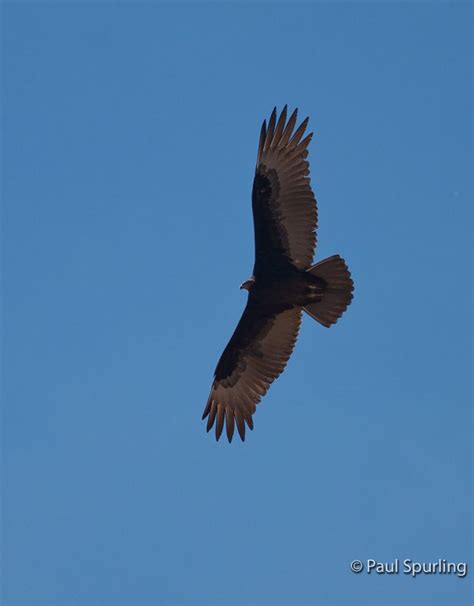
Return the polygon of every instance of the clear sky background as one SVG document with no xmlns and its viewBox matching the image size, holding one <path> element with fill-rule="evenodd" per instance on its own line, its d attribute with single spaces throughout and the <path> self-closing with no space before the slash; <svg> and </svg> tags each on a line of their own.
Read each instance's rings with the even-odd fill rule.
<svg viewBox="0 0 474 606">
<path fill-rule="evenodd" d="M 469 561 L 471 554 L 471 407 L 470 398 L 471 220 L 471 8 L 461 2 L 387 3 L 34 3 L 17 2 L 3 5 L 3 356 L 3 605 L 90 605 L 470 605 L 473 569 L 468 577 L 352 574 L 349 563 L 355 558 Z M 347 259 L 355 280 L 355 300 L 341 321 L 328 331 L 306 316 L 292 360 L 257 410 L 247 442 L 216 442 L 200 420 L 217 360 L 241 314 L 247 295 L 238 289 L 253 267 L 253 233 L 250 196 L 260 125 L 274 107 L 287 103 L 309 117 L 315 135 L 310 148 L 311 173 L 321 215 L 316 260 L 338 252 Z"/>
</svg>

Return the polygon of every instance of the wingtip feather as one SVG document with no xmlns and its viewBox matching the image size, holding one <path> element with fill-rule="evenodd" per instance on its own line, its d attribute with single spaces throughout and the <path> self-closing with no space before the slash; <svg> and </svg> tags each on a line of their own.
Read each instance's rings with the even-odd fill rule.
<svg viewBox="0 0 474 606">
<path fill-rule="evenodd" d="M 276 121 L 276 111 L 277 113 L 276 106 L 275 106 L 272 111 L 269 121 L 268 126 L 265 142 L 264 149 L 268 149 L 270 146 L 273 138 Z"/>
<path fill-rule="evenodd" d="M 287 105 L 285 105 L 279 117 L 276 127 L 272 142 L 272 147 L 278 147 L 280 142 L 284 127 L 286 122 L 287 110 Z"/>
<path fill-rule="evenodd" d="M 230 407 L 226 407 L 226 432 L 229 443 L 231 443 L 233 437 L 234 429 L 234 416 L 233 411 Z"/>
<path fill-rule="evenodd" d="M 221 435 L 223 430 L 224 420 L 224 408 L 221 404 L 217 404 L 217 412 L 216 433 L 215 431 L 216 436 L 216 440 L 218 441 Z"/>
<path fill-rule="evenodd" d="M 244 416 L 239 408 L 237 408 L 234 412 L 238 432 L 240 437 L 243 442 L 245 441 L 245 427 Z"/>
<path fill-rule="evenodd" d="M 293 148 L 297 146 L 301 139 L 307 126 L 310 117 L 306 117 L 295 132 L 292 137 L 288 144 L 288 148 Z"/>
<path fill-rule="evenodd" d="M 216 403 L 211 401 L 211 405 L 207 424 L 206 431 L 209 432 L 213 425 L 215 420 L 217 409 Z"/>
<path fill-rule="evenodd" d="M 295 108 L 288 121 L 283 132 L 280 144 L 281 147 L 285 147 L 289 140 L 297 119 L 298 109 L 299 108 Z"/>
<path fill-rule="evenodd" d="M 258 150 L 257 159 L 257 166 L 258 166 L 261 156 L 263 152 L 266 136 L 266 120 L 264 120 L 261 127 L 260 134 Z"/>
</svg>

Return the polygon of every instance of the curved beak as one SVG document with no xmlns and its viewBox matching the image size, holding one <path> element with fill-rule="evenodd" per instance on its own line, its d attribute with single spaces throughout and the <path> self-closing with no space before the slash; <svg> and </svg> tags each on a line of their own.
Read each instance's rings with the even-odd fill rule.
<svg viewBox="0 0 474 606">
<path fill-rule="evenodd" d="M 245 281 L 240 285 L 240 289 L 244 289 L 248 291 L 250 291 L 251 288 L 254 282 L 254 278 L 253 277 Z"/>
</svg>

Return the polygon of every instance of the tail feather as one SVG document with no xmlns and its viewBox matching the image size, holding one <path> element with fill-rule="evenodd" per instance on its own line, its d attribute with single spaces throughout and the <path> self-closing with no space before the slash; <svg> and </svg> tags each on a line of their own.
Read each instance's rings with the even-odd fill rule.
<svg viewBox="0 0 474 606">
<path fill-rule="evenodd" d="M 329 327 L 333 324 L 340 318 L 351 302 L 353 297 L 352 292 L 354 287 L 351 275 L 345 262 L 339 255 L 334 255 L 310 267 L 307 271 L 313 275 L 323 279 L 327 284 L 320 302 L 305 305 L 304 309 L 308 314 L 324 326 Z"/>
</svg>

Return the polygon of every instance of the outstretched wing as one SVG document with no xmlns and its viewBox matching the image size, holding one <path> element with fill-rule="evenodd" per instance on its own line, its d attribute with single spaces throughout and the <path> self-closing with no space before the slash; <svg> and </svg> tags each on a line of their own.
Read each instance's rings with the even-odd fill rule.
<svg viewBox="0 0 474 606">
<path fill-rule="evenodd" d="M 211 429 L 216 420 L 216 439 L 220 439 L 225 419 L 228 441 L 232 440 L 235 422 L 241 439 L 245 440 L 245 423 L 253 430 L 252 414 L 255 412 L 256 406 L 271 384 L 283 371 L 292 352 L 296 341 L 301 321 L 301 309 L 293 309 L 282 311 L 265 311 L 253 302 L 251 296 L 235 331 L 224 351 L 217 365 L 209 398 L 202 419 L 208 416 L 207 431 Z"/>
<path fill-rule="evenodd" d="M 287 109 L 286 105 L 276 122 L 276 107 L 272 112 L 267 129 L 265 120 L 261 130 L 255 175 L 252 193 L 252 202 L 255 237 L 255 258 L 254 275 L 277 271 L 290 263 L 299 268 L 306 269 L 312 263 L 316 242 L 317 212 L 316 201 L 310 185 L 308 155 L 307 147 L 312 137 L 312 132 L 302 139 L 308 121 L 307 117 L 293 133 L 297 117 L 297 109 L 286 122 Z"/>
</svg>

